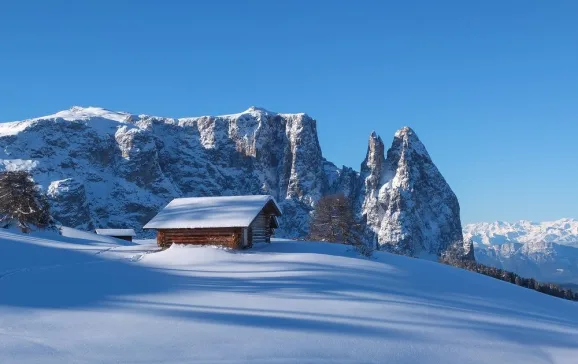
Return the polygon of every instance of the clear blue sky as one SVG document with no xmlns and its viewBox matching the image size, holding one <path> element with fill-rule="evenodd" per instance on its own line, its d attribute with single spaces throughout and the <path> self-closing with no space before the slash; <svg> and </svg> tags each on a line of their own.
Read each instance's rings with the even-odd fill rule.
<svg viewBox="0 0 578 364">
<path fill-rule="evenodd" d="M 158 1 L 69 1 L 4 1 L 0 6 L 0 120 L 7 121 L 48 114 L 74 105 L 89 106 L 174 117 L 234 113 L 255 105 L 279 112 L 306 112 L 317 119 L 323 153 L 331 161 L 358 168 L 364 157 L 370 132 L 375 129 L 389 145 L 396 129 L 408 125 L 414 128 L 459 198 L 464 222 L 496 220 L 578 218 L 578 1 L 497 0 L 493 1 Z"/>
</svg>

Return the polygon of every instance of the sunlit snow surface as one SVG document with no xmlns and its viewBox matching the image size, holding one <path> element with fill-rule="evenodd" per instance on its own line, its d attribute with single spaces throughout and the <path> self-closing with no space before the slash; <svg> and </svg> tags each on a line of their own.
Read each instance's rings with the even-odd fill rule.
<svg viewBox="0 0 578 364">
<path fill-rule="evenodd" d="M 348 246 L 330 244 L 278 241 L 246 251 L 232 251 L 209 247 L 174 247 L 162 252 L 154 252 L 153 240 L 144 245 L 90 239 L 91 233 L 77 234 L 69 229 L 63 237 L 53 233 L 26 235 L 0 230 L 0 363 L 230 363 L 444 363 L 575 363 L 578 356 L 578 304 L 548 296 L 497 280 L 432 262 L 380 253 L 370 260 L 358 257 Z"/>
</svg>

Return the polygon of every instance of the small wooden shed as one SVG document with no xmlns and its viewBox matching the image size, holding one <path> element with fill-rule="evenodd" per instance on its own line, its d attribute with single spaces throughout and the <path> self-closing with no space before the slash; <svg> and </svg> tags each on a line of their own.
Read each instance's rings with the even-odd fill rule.
<svg viewBox="0 0 578 364">
<path fill-rule="evenodd" d="M 132 241 L 133 237 L 136 236 L 135 231 L 132 229 L 95 229 L 96 234 L 106 236 L 108 236 L 128 241 Z"/>
<path fill-rule="evenodd" d="M 279 228 L 277 217 L 282 214 L 278 205 L 272 196 L 266 195 L 251 195 L 247 196 L 232 196 L 177 198 L 172 201 L 142 228 L 157 230 L 157 244 L 164 249 L 174 243 L 180 244 L 219 245 L 237 249 L 247 248 L 258 242 L 269 242 L 275 228 Z"/>
</svg>

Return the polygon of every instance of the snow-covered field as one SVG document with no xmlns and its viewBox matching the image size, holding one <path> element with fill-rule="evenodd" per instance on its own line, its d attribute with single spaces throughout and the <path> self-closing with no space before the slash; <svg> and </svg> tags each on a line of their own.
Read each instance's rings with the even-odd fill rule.
<svg viewBox="0 0 578 364">
<path fill-rule="evenodd" d="M 345 245 L 280 241 L 239 252 L 207 247 L 173 247 L 163 252 L 149 253 L 155 247 L 149 243 L 131 245 L 107 238 L 95 242 L 93 234 L 69 230 L 62 237 L 50 232 L 31 236 L 0 230 L 0 363 L 293 363 L 460 363 L 578 363 L 578 304 L 542 294 L 483 276 L 427 261 L 379 253 L 371 260 L 360 258 Z"/>
</svg>

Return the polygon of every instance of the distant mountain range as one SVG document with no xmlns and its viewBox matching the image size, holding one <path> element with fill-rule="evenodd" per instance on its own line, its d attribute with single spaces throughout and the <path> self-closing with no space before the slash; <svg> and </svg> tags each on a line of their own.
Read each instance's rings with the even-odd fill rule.
<svg viewBox="0 0 578 364">
<path fill-rule="evenodd" d="M 526 277 L 533 277 L 541 281 L 552 282 L 564 284 L 578 284 L 578 220 L 567 218 L 558 220 L 537 223 L 523 220 L 515 223 L 500 222 L 468 224 L 463 229 L 464 239 L 471 239 L 474 243 L 476 260 L 484 264 L 515 272 Z"/>
</svg>

